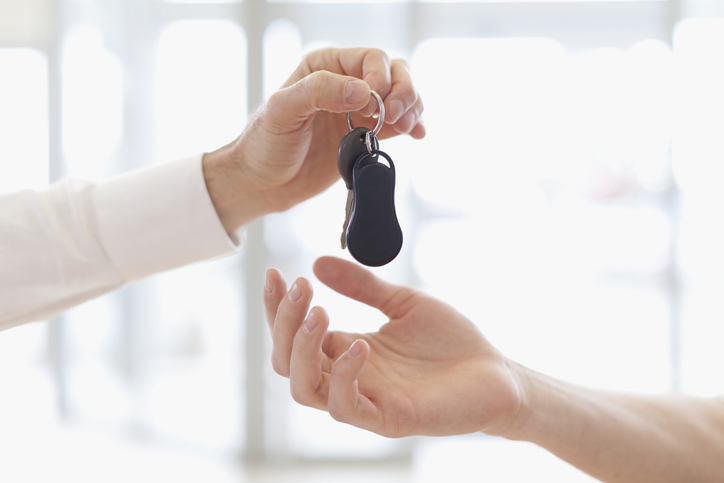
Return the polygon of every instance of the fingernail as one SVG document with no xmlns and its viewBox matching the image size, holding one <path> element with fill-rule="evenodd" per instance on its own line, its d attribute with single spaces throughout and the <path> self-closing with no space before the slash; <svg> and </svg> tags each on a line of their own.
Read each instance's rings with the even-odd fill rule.
<svg viewBox="0 0 724 483">
<path fill-rule="evenodd" d="M 345 101 L 350 104 L 356 104 L 364 100 L 369 94 L 369 86 L 364 82 L 360 80 L 351 80 L 346 83 L 345 89 Z"/>
<path fill-rule="evenodd" d="M 403 118 L 398 121 L 398 126 L 403 129 L 405 133 L 409 133 L 412 130 L 416 123 L 416 117 L 414 112 L 410 111 L 404 115 Z"/>
<path fill-rule="evenodd" d="M 270 293 L 272 292 L 274 287 L 273 286 L 270 276 L 268 274 L 266 275 L 265 288 L 266 292 Z"/>
<path fill-rule="evenodd" d="M 351 346 L 348 351 L 349 355 L 353 357 L 355 357 L 360 353 L 361 349 L 359 341 L 355 341 Z"/>
<path fill-rule="evenodd" d="M 390 102 L 390 108 L 389 113 L 391 122 L 396 122 L 403 113 L 404 106 L 401 100 L 395 99 Z"/>
<path fill-rule="evenodd" d="M 296 302 L 300 299 L 301 295 L 301 290 L 298 286 L 296 282 L 295 281 L 293 285 L 291 288 L 288 293 L 288 297 L 290 301 L 295 302 Z"/>
<path fill-rule="evenodd" d="M 318 319 L 314 316 L 313 312 L 310 312 L 305 320 L 303 324 L 303 327 L 306 332 L 311 332 L 315 329 L 318 324 Z"/>
</svg>

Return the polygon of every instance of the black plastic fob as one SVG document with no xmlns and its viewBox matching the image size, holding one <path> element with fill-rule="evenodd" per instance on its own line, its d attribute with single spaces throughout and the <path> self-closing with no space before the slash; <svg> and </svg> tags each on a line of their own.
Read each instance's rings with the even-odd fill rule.
<svg viewBox="0 0 724 483">
<path fill-rule="evenodd" d="M 395 179 L 395 167 L 390 157 L 382 151 L 367 152 L 365 147 L 365 151 L 352 166 L 352 188 L 354 192 L 354 204 L 347 232 L 347 244 L 350 254 L 361 263 L 368 266 L 382 266 L 392 261 L 400 252 L 403 240 L 402 233 L 396 214 L 394 197 Z M 385 159 L 389 166 L 381 162 L 381 158 Z"/>
</svg>

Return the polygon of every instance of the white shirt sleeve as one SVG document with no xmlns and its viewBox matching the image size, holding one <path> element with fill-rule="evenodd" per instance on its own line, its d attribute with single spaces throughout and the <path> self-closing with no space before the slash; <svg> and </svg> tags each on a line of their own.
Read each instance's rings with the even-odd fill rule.
<svg viewBox="0 0 724 483">
<path fill-rule="evenodd" d="M 237 234 L 227 234 L 216 213 L 206 187 L 201 164 L 202 155 L 198 156 L 139 170 L 98 183 L 65 179 L 40 192 L 28 190 L 0 195 L 0 331 L 30 321 L 43 319 L 145 276 L 198 261 L 236 252 L 241 248 Z"/>
</svg>

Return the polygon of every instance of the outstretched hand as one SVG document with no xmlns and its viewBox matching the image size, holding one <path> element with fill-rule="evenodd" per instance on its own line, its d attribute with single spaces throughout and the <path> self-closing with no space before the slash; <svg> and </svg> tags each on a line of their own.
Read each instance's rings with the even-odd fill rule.
<svg viewBox="0 0 724 483">
<path fill-rule="evenodd" d="M 422 100 L 413 86 L 408 64 L 402 59 L 391 60 L 382 50 L 365 48 L 348 49 L 324 49 L 308 54 L 283 86 L 258 109 L 239 138 L 231 144 L 204 156 L 205 173 L 210 194 L 224 226 L 230 231 L 269 212 L 282 211 L 323 191 L 339 178 L 336 160 L 339 143 L 347 130 L 346 113 L 353 110 L 355 126 L 375 127 L 376 120 L 371 118 L 379 107 L 369 91 L 374 90 L 383 98 L 386 111 L 385 124 L 378 136 L 384 138 L 407 133 L 418 139 L 425 136 L 425 129 L 421 119 L 423 109 Z"/>
<path fill-rule="evenodd" d="M 277 373 L 290 379 L 292 397 L 301 404 L 327 411 L 337 420 L 390 437 L 413 435 L 450 435 L 483 431 L 500 435 L 517 422 L 521 399 L 521 390 L 515 366 L 494 348 L 471 321 L 448 305 L 410 288 L 388 284 L 357 264 L 325 256 L 315 262 L 314 271 L 319 280 L 341 294 L 376 308 L 391 319 L 375 333 L 355 334 L 328 330 L 330 320 L 322 307 L 309 308 L 313 293 L 311 283 L 303 278 L 297 279 L 288 292 L 283 276 L 275 268 L 268 271 L 264 297 L 268 321 L 273 337 L 273 367 Z"/>
</svg>

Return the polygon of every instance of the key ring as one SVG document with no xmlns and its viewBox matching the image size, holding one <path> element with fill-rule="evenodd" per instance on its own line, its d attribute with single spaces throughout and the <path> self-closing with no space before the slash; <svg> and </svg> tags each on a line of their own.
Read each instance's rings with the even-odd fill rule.
<svg viewBox="0 0 724 483">
<path fill-rule="evenodd" d="M 375 134 L 371 131 L 367 131 L 365 135 L 365 142 L 368 152 L 372 155 L 379 147 L 379 143 Z M 374 139 L 374 145 L 373 147 L 372 139 Z"/>
<path fill-rule="evenodd" d="M 384 124 L 385 114 L 385 110 L 383 102 L 380 96 L 373 90 L 371 90 L 371 94 L 373 95 L 377 102 L 379 107 L 379 115 L 377 124 L 372 132 L 375 137 L 379 133 L 382 128 Z M 350 110 L 347 114 L 347 122 L 350 129 L 351 130 L 355 129 L 352 120 L 352 113 Z M 372 145 L 370 144 L 368 136 L 367 141 L 368 148 Z"/>
</svg>

